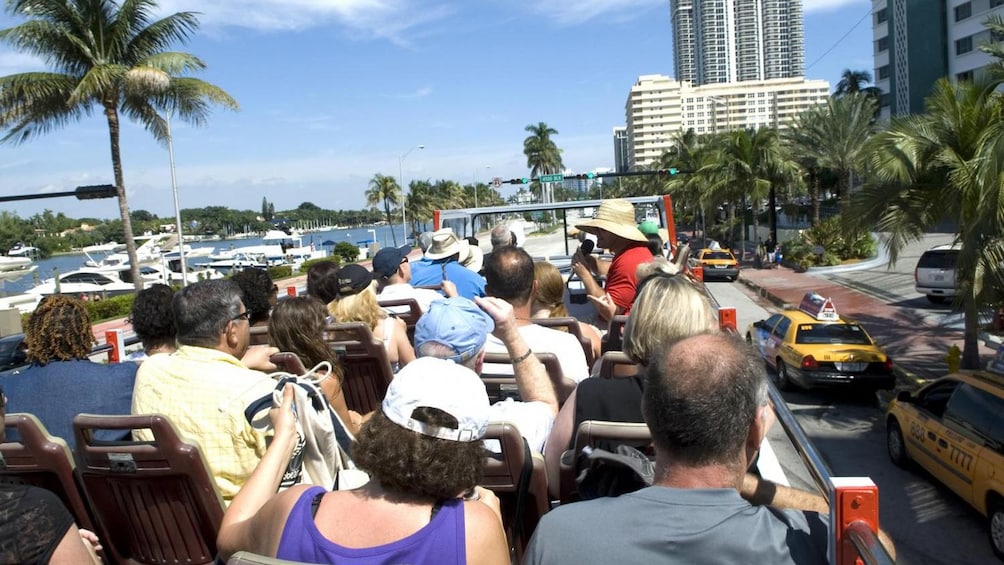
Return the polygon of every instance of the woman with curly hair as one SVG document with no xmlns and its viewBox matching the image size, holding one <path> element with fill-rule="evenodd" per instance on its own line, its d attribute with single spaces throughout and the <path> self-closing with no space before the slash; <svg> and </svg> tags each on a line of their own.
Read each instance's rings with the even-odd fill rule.
<svg viewBox="0 0 1004 565">
<path fill-rule="evenodd" d="M 378 303 L 376 292 L 376 284 L 370 271 L 357 264 L 348 264 L 337 271 L 338 297 L 328 304 L 328 311 L 336 322 L 362 322 L 368 324 L 375 339 L 382 341 L 387 351 L 389 361 L 394 372 L 415 359 L 414 349 L 408 338 L 406 322 L 399 318 L 391 317 Z"/>
<path fill-rule="evenodd" d="M 308 369 L 314 368 L 323 362 L 329 362 L 332 371 L 320 371 L 316 373 L 318 379 L 317 384 L 322 390 L 329 403 L 353 435 L 357 434 L 360 421 L 360 415 L 348 410 L 341 386 L 343 377 L 341 367 L 330 348 L 322 337 L 327 313 L 324 304 L 312 297 L 301 296 L 289 298 L 277 304 L 271 315 L 268 330 L 270 344 L 283 352 L 295 353 Z"/>
<path fill-rule="evenodd" d="M 142 343 L 144 349 L 129 356 L 127 360 L 141 362 L 150 356 L 158 354 L 169 354 L 177 350 L 177 344 L 176 340 L 177 332 L 172 306 L 174 291 L 171 287 L 163 284 L 154 284 L 138 292 L 134 300 L 131 311 L 130 320 L 133 330 Z"/>
<path fill-rule="evenodd" d="M 267 325 L 271 311 L 278 299 L 277 295 L 278 289 L 266 270 L 257 268 L 248 268 L 233 274 L 232 279 L 241 287 L 244 305 L 250 313 L 249 323 L 253 326 L 260 326 Z"/>
<path fill-rule="evenodd" d="M 88 314 L 81 300 L 65 295 L 52 295 L 43 298 L 25 324 L 25 342 L 29 367 L 0 376 L 0 384 L 10 397 L 9 412 L 26 412 L 36 415 L 51 434 L 64 439 L 73 447 L 72 419 L 79 413 L 126 415 L 131 413 L 132 393 L 137 367 L 136 363 L 96 363 L 87 359 L 95 342 Z M 99 440 L 119 440 L 130 432 L 102 430 L 96 435 Z"/>
<path fill-rule="evenodd" d="M 405 367 L 392 381 L 379 411 L 363 426 L 352 454 L 357 465 L 370 474 L 370 482 L 353 490 L 328 492 L 323 487 L 295 486 L 273 497 L 296 442 L 291 389 L 284 390 L 282 405 L 271 412 L 276 437 L 250 479 L 234 499 L 223 518 L 217 546 L 223 558 L 242 550 L 293 561 L 315 563 L 474 563 L 497 564 L 510 563 L 498 501 L 491 491 L 476 486 L 482 477 L 485 453 L 481 440 L 488 428 L 489 404 L 484 386 L 475 372 L 447 360 L 424 357 Z"/>
<path fill-rule="evenodd" d="M 565 317 L 570 316 L 564 303 L 565 283 L 558 268 L 548 262 L 534 261 L 534 277 L 537 287 L 533 297 L 531 318 L 540 318 Z M 582 332 L 590 341 L 594 359 L 598 359 L 601 355 L 601 334 L 596 327 L 580 320 L 579 325 Z"/>
</svg>

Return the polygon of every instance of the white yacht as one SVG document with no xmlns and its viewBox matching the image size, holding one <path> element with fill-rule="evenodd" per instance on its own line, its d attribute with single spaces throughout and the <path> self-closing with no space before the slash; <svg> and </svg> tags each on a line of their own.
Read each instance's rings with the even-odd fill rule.
<svg viewBox="0 0 1004 565">
<path fill-rule="evenodd" d="M 133 284 L 122 280 L 116 272 L 94 267 L 84 267 L 43 281 L 38 285 L 30 289 L 25 293 L 40 296 L 55 294 L 63 294 L 92 297 L 99 296 L 103 298 L 133 292 L 135 288 Z"/>
</svg>

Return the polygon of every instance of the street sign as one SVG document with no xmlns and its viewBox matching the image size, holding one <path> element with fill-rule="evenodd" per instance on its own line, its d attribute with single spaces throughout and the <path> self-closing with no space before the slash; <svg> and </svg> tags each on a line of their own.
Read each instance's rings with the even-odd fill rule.
<svg viewBox="0 0 1004 565">
<path fill-rule="evenodd" d="M 564 178 L 563 174 L 551 174 L 547 175 L 542 175 L 537 179 L 541 182 L 561 182 Z"/>
<path fill-rule="evenodd" d="M 504 180 L 500 177 L 494 177 L 492 180 L 492 186 L 495 188 L 500 188 L 503 181 Z"/>
</svg>

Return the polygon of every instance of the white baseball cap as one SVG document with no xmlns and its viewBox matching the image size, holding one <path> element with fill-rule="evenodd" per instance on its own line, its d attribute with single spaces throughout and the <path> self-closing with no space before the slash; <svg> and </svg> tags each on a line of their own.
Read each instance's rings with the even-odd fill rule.
<svg viewBox="0 0 1004 565">
<path fill-rule="evenodd" d="M 399 371 L 391 382 L 382 403 L 382 413 L 391 421 L 405 428 L 427 436 L 453 441 L 470 442 L 480 440 L 487 431 L 490 404 L 484 384 L 478 375 L 469 369 L 450 361 L 432 357 L 423 357 L 411 362 Z M 417 407 L 435 408 L 453 416 L 458 422 L 458 426 L 454 428 L 433 425 L 413 419 L 412 414 Z"/>
</svg>

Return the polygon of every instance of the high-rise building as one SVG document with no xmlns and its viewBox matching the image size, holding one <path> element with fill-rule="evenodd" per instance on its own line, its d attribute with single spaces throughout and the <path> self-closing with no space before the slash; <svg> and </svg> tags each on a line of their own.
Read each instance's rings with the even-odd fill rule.
<svg viewBox="0 0 1004 565">
<path fill-rule="evenodd" d="M 642 75 L 631 89 L 625 108 L 628 140 L 628 157 L 631 170 L 649 165 L 672 146 L 674 138 L 679 132 L 691 129 L 698 134 L 710 134 L 746 128 L 773 127 L 784 129 L 794 117 L 815 105 L 825 103 L 829 95 L 829 81 L 788 78 L 696 86 L 661 75 Z"/>
<path fill-rule="evenodd" d="M 630 168 L 627 127 L 623 126 L 613 127 L 613 131 L 615 166 L 614 170 L 619 173 L 628 171 Z"/>
<path fill-rule="evenodd" d="M 801 0 L 670 0 L 673 33 L 674 67 L 676 79 L 698 85 L 801 77 L 804 73 L 804 34 Z"/>
<path fill-rule="evenodd" d="M 925 99 L 938 79 L 946 76 L 954 80 L 975 80 L 993 59 L 978 48 L 992 39 L 990 32 L 982 24 L 990 15 L 1004 15 L 1004 0 L 872 0 L 872 13 L 875 85 L 882 90 L 881 109 L 883 116 L 918 113 L 923 111 Z"/>
</svg>

